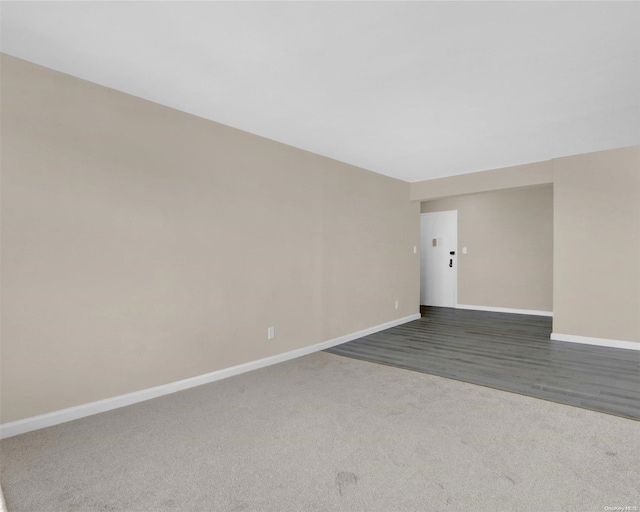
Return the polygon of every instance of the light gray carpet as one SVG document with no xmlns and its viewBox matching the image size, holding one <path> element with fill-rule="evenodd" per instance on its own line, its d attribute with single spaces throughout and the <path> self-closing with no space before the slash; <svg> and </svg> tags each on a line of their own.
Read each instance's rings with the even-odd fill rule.
<svg viewBox="0 0 640 512">
<path fill-rule="evenodd" d="M 363 511 L 603 511 L 608 506 L 640 506 L 640 422 L 442 378 L 319 352 L 299 359 L 121 409 L 4 440 L 1 446 L 2 481 L 9 512 L 86 511 Z"/>
</svg>

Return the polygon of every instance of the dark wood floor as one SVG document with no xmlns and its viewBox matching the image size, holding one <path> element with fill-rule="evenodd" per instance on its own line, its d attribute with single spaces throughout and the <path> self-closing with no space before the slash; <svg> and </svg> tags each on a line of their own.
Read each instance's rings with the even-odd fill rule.
<svg viewBox="0 0 640 512">
<path fill-rule="evenodd" d="M 330 353 L 422 372 L 629 418 L 640 420 L 640 351 L 612 348 L 555 341 L 550 340 L 551 318 L 547 317 L 475 311 L 433 307 L 423 309 L 423 318 L 328 349 Z"/>
</svg>

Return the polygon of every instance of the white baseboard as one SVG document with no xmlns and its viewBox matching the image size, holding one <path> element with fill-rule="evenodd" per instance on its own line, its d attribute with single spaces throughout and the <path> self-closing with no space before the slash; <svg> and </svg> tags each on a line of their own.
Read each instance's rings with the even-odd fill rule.
<svg viewBox="0 0 640 512">
<path fill-rule="evenodd" d="M 460 309 L 496 312 L 531 315 L 544 316 L 552 317 L 554 312 L 550 311 L 530 310 L 509 308 L 495 307 L 483 306 L 471 305 L 457 304 L 456 308 Z"/>
<path fill-rule="evenodd" d="M 556 333 L 551 333 L 550 340 L 592 345 L 596 345 L 606 347 L 619 348 L 633 350 L 640 350 L 640 342 L 629 341 L 600 338 L 589 337 Z"/>
<path fill-rule="evenodd" d="M 419 313 L 381 324 L 353 333 L 323 342 L 284 353 L 190 378 L 142 390 L 48 413 L 0 425 L 0 439 L 13 436 L 122 407 L 205 384 L 296 358 L 329 348 L 358 338 L 418 319 L 422 316 Z"/>
</svg>

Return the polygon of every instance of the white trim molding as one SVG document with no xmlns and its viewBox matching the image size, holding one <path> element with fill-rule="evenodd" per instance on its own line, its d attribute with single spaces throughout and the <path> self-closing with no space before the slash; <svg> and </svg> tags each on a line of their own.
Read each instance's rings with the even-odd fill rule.
<svg viewBox="0 0 640 512">
<path fill-rule="evenodd" d="M 471 310 L 494 312 L 510 313 L 515 314 L 522 314 L 531 315 L 552 317 L 554 312 L 550 311 L 545 311 L 535 310 L 519 309 L 509 308 L 495 307 L 472 305 L 457 304 L 456 308 L 460 309 Z"/>
<path fill-rule="evenodd" d="M 47 427 L 115 409 L 216 381 L 257 369 L 293 359 L 319 351 L 393 327 L 421 318 L 420 312 L 412 315 L 381 324 L 356 332 L 316 344 L 209 373 L 130 393 L 109 398 L 11 422 L 0 425 L 0 439 L 6 438 Z"/>
<path fill-rule="evenodd" d="M 600 346 L 633 350 L 640 350 L 640 342 L 608 339 L 563 334 L 559 333 L 551 333 L 550 338 L 551 340 Z"/>
</svg>

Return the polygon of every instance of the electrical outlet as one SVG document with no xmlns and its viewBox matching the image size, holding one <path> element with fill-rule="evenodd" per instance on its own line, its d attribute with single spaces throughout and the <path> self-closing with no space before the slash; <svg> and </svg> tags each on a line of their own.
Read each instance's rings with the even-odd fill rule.
<svg viewBox="0 0 640 512">
<path fill-rule="evenodd" d="M 275 327 L 271 326 L 273 327 L 268 327 L 268 331 L 267 336 L 269 337 L 266 339 L 270 340 L 274 339 L 275 335 Z"/>
<path fill-rule="evenodd" d="M 398 310 L 399 308 L 399 302 L 397 299 L 395 302 L 395 309 Z"/>
<path fill-rule="evenodd" d="M 417 246 L 414 245 L 413 248 L 413 253 L 416 254 L 417 252 Z"/>
</svg>

